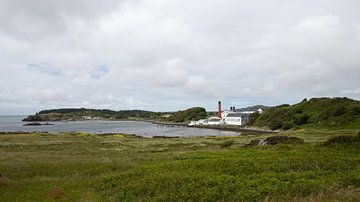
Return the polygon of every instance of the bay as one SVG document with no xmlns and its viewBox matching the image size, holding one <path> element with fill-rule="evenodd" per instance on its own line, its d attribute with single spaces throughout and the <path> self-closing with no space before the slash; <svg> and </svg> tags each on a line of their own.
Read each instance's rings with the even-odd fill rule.
<svg viewBox="0 0 360 202">
<path fill-rule="evenodd" d="M 202 136 L 237 136 L 241 134 L 240 132 L 224 131 L 209 129 L 192 128 L 183 126 L 167 126 L 140 121 L 115 121 L 99 120 L 77 121 L 68 121 L 46 122 L 39 122 L 42 123 L 50 123 L 55 125 L 27 126 L 22 125 L 27 122 L 20 121 L 27 116 L 0 116 L 0 132 L 47 132 L 52 133 L 69 132 L 73 131 L 78 132 L 84 132 L 97 134 L 114 133 L 135 134 L 139 136 L 147 137 L 160 136 L 173 137 L 177 136 L 181 137 Z"/>
</svg>

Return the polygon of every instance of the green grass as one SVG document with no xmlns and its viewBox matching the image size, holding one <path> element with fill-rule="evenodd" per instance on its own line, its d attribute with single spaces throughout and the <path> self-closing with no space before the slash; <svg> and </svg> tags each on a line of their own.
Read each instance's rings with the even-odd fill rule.
<svg viewBox="0 0 360 202">
<path fill-rule="evenodd" d="M 103 136 L 80 133 L 70 133 L 59 135 L 36 134 L 0 135 L 0 201 L 163 201 L 301 201 L 305 200 L 324 201 L 360 201 L 360 149 L 356 135 L 357 130 L 337 130 L 333 131 L 308 128 L 290 132 L 286 134 L 304 139 L 306 143 L 301 145 L 280 145 L 245 148 L 243 146 L 252 140 L 269 136 L 216 137 L 183 138 L 169 139 L 151 139 L 120 135 Z M 340 135 L 347 137 L 335 140 L 336 144 L 326 144 L 326 141 Z"/>
</svg>

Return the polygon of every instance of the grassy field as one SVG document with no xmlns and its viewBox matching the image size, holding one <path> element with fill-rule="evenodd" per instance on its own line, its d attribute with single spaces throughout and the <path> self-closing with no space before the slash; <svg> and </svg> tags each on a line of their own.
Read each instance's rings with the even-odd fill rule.
<svg viewBox="0 0 360 202">
<path fill-rule="evenodd" d="M 269 146 L 243 147 L 253 139 L 263 138 L 270 135 L 235 137 L 210 137 L 165 139 L 161 138 L 150 139 L 121 135 L 110 135 L 104 136 L 79 133 L 69 133 L 57 135 L 43 134 L 30 134 L 0 135 L 0 201 L 302 201 L 306 200 L 321 201 L 360 201 L 360 140 L 355 129 L 345 129 L 329 130 L 308 128 L 285 133 L 286 135 L 298 137 L 305 140 L 305 144 L 292 145 L 284 144 Z M 328 141 L 328 139 L 341 135 L 354 136 L 350 141 Z"/>
</svg>

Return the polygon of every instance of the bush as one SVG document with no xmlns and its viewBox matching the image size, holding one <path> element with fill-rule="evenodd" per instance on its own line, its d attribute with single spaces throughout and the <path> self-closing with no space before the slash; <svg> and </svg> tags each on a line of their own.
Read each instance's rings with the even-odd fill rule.
<svg viewBox="0 0 360 202">
<path fill-rule="evenodd" d="M 307 123 L 310 117 L 309 115 L 305 114 L 300 114 L 302 115 L 297 115 L 294 120 L 295 124 L 298 125 L 302 125 Z"/>
<path fill-rule="evenodd" d="M 266 142 L 266 145 L 270 145 L 285 144 L 302 144 L 305 142 L 301 139 L 296 137 L 280 136 L 272 136 L 264 139 L 264 142 Z"/>
<path fill-rule="evenodd" d="M 343 135 L 341 136 L 333 137 L 328 140 L 323 144 L 326 146 L 330 145 L 343 144 L 360 144 L 360 138 L 359 134 L 358 136 L 351 136 Z"/>
<path fill-rule="evenodd" d="M 260 115 L 260 113 L 256 112 L 252 114 L 250 114 L 249 121 L 247 124 L 250 125 L 254 125 L 256 121 Z"/>
<path fill-rule="evenodd" d="M 345 107 L 341 106 L 336 108 L 335 108 L 332 114 L 334 116 L 338 116 L 342 115 L 346 113 L 346 111 Z"/>
<path fill-rule="evenodd" d="M 283 124 L 279 121 L 278 120 L 274 120 L 270 122 L 269 127 L 271 130 L 276 130 L 282 128 Z"/>
<path fill-rule="evenodd" d="M 306 143 L 301 139 L 296 137 L 280 136 L 271 136 L 261 140 L 253 140 L 248 144 L 244 146 L 247 147 L 256 146 L 269 145 L 286 144 L 302 144 Z"/>
<path fill-rule="evenodd" d="M 294 127 L 296 125 L 294 123 L 290 121 L 286 121 L 282 126 L 283 131 L 284 130 L 288 130 Z"/>
<path fill-rule="evenodd" d="M 225 148 L 229 147 L 235 143 L 235 141 L 233 140 L 227 140 L 221 143 L 220 144 L 221 147 Z"/>
</svg>

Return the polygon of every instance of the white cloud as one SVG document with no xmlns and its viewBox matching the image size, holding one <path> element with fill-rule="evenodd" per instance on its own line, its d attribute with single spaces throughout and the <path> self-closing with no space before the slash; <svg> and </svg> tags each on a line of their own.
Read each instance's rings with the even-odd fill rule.
<svg viewBox="0 0 360 202">
<path fill-rule="evenodd" d="M 354 0 L 285 1 L 277 0 L 266 1 L 226 0 L 193 1 L 187 0 L 125 0 L 121 1 L 107 0 L 103 1 L 83 0 L 50 2 L 45 0 L 2 0 L 0 6 L 0 113 L 8 113 L 10 108 L 16 113 L 27 113 L 44 108 L 71 107 L 87 107 L 121 109 L 139 108 L 155 110 L 176 110 L 193 106 L 204 106 L 210 109 L 216 108 L 216 100 L 221 99 L 225 103 L 237 103 L 241 105 L 262 104 L 276 104 L 299 101 L 305 97 L 322 96 L 349 96 L 360 99 L 356 86 L 360 86 L 360 61 L 358 56 L 360 44 L 360 15 L 358 11 L 359 2 Z"/>
<path fill-rule="evenodd" d="M 327 26 L 336 26 L 339 22 L 339 17 L 330 14 L 330 15 L 319 16 L 308 18 L 302 21 L 297 27 L 298 31 L 299 30 L 314 28 L 323 28 Z"/>
</svg>

